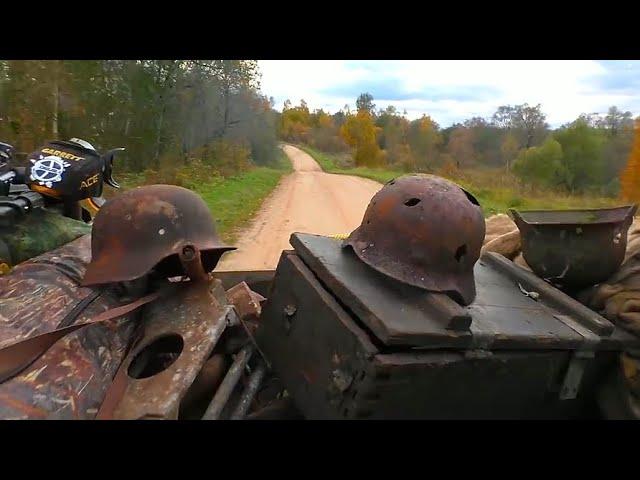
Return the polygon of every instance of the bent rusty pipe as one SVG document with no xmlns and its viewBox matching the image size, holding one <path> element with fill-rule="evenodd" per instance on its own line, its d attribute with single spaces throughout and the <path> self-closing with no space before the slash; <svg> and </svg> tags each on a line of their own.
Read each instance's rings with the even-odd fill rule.
<svg viewBox="0 0 640 480">
<path fill-rule="evenodd" d="M 262 360 L 251 374 L 247 385 L 236 407 L 230 417 L 231 420 L 240 420 L 245 417 L 250 405 L 262 383 L 263 380 L 266 373 L 266 365 Z"/>
<path fill-rule="evenodd" d="M 192 245 L 187 245 L 182 248 L 179 254 L 180 261 L 186 273 L 192 281 L 206 281 L 208 277 L 204 269 L 202 264 L 200 250 L 196 247 Z"/>
<path fill-rule="evenodd" d="M 233 363 L 215 394 L 202 419 L 205 420 L 215 420 L 219 419 L 222 412 L 239 381 L 243 371 L 253 353 L 254 348 L 253 345 L 246 345 L 237 355 Z"/>
</svg>

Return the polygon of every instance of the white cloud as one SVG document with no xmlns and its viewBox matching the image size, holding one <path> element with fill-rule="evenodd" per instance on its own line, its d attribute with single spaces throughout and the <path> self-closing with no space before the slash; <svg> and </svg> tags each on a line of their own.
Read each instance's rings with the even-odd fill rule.
<svg viewBox="0 0 640 480">
<path fill-rule="evenodd" d="M 475 116 L 489 117 L 499 105 L 528 103 L 533 105 L 541 103 L 549 123 L 555 126 L 574 120 L 580 113 L 603 112 L 612 104 L 637 115 L 640 111 L 640 93 L 623 95 L 598 87 L 598 80 L 612 73 L 602 63 L 595 61 L 484 61 L 480 60 L 466 61 L 292 61 L 260 61 L 263 93 L 275 98 L 278 109 L 288 97 L 296 105 L 302 97 L 311 108 L 321 108 L 334 112 L 348 103 L 353 106 L 360 86 L 374 96 L 376 104 L 382 108 L 391 103 L 401 110 L 406 109 L 410 118 L 416 118 L 424 114 L 430 115 L 443 126 Z M 384 92 L 390 89 L 403 94 L 386 100 Z M 345 87 L 352 90 L 352 97 L 345 96 Z"/>
</svg>

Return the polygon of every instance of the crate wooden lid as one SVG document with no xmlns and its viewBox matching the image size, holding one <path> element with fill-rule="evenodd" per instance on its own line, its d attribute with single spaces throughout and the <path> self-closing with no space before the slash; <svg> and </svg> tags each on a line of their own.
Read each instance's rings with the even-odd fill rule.
<svg viewBox="0 0 640 480">
<path fill-rule="evenodd" d="M 529 272 L 496 254 L 485 254 L 474 269 L 477 293 L 474 303 L 467 307 L 461 307 L 444 295 L 431 293 L 400 283 L 378 272 L 359 260 L 350 248 L 343 248 L 339 239 L 295 232 L 289 240 L 296 253 L 313 272 L 327 290 L 335 296 L 352 314 L 360 326 L 387 346 L 404 346 L 415 349 L 456 348 L 509 349 L 582 349 L 586 343 L 596 344 L 596 349 L 618 350 L 628 346 L 640 346 L 640 340 L 614 326 L 608 321 Z M 525 295 L 522 290 L 538 292 L 539 297 L 535 300 Z"/>
</svg>

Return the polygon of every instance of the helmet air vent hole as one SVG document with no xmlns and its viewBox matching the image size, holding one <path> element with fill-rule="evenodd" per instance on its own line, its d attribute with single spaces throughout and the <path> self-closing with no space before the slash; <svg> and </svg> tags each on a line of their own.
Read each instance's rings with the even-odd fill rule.
<svg viewBox="0 0 640 480">
<path fill-rule="evenodd" d="M 477 199 L 471 194 L 465 190 L 463 188 L 463 191 L 465 195 L 470 202 L 475 205 L 480 206 L 480 205 Z"/>
<path fill-rule="evenodd" d="M 467 254 L 467 248 L 466 244 L 465 244 L 461 246 L 456 250 L 455 257 L 456 261 L 460 262 L 463 257 Z"/>
<path fill-rule="evenodd" d="M 418 198 L 412 198 L 404 202 L 404 205 L 411 207 L 416 205 L 420 203 L 421 200 Z"/>
</svg>

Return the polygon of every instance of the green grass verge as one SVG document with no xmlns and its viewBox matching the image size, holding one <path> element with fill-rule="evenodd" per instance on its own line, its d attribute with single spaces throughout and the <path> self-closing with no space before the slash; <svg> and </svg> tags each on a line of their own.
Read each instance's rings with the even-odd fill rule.
<svg viewBox="0 0 640 480">
<path fill-rule="evenodd" d="M 597 208 L 618 205 L 615 199 L 605 197 L 589 196 L 574 196 L 547 191 L 542 191 L 532 195 L 521 194 L 517 188 L 488 188 L 481 183 L 467 180 L 451 179 L 473 194 L 479 201 L 486 216 L 506 212 L 509 208 L 526 209 L 560 209 L 583 208 Z M 323 170 L 329 173 L 353 175 L 371 179 L 383 183 L 407 172 L 362 167 L 352 168 L 340 167 L 340 159 L 337 155 L 321 152 L 305 145 L 296 145 L 311 155 L 320 165 Z"/>
<path fill-rule="evenodd" d="M 310 155 L 316 160 L 323 170 L 329 173 L 343 173 L 344 169 L 340 168 L 337 160 L 337 156 L 329 153 L 322 152 L 306 145 L 296 144 L 295 146 L 306 152 Z"/>
<path fill-rule="evenodd" d="M 219 233 L 225 242 L 233 242 L 236 238 L 239 231 L 253 216 L 259 209 L 263 201 L 277 185 L 282 177 L 293 170 L 291 164 L 285 153 L 279 149 L 278 164 L 273 167 L 256 167 L 250 170 L 234 176 L 225 178 L 218 178 L 213 182 L 198 184 L 194 190 L 205 200 L 215 218 Z M 124 174 L 118 178 L 124 189 L 132 188 L 144 184 L 144 174 Z"/>
<path fill-rule="evenodd" d="M 394 178 L 403 174 L 404 172 L 385 169 L 380 169 L 364 167 L 349 167 L 345 168 L 340 166 L 341 159 L 337 155 L 326 153 L 304 145 L 295 145 L 299 148 L 310 154 L 319 164 L 323 170 L 329 173 L 352 175 L 358 176 L 371 179 L 381 183 L 385 183 Z"/>
</svg>

